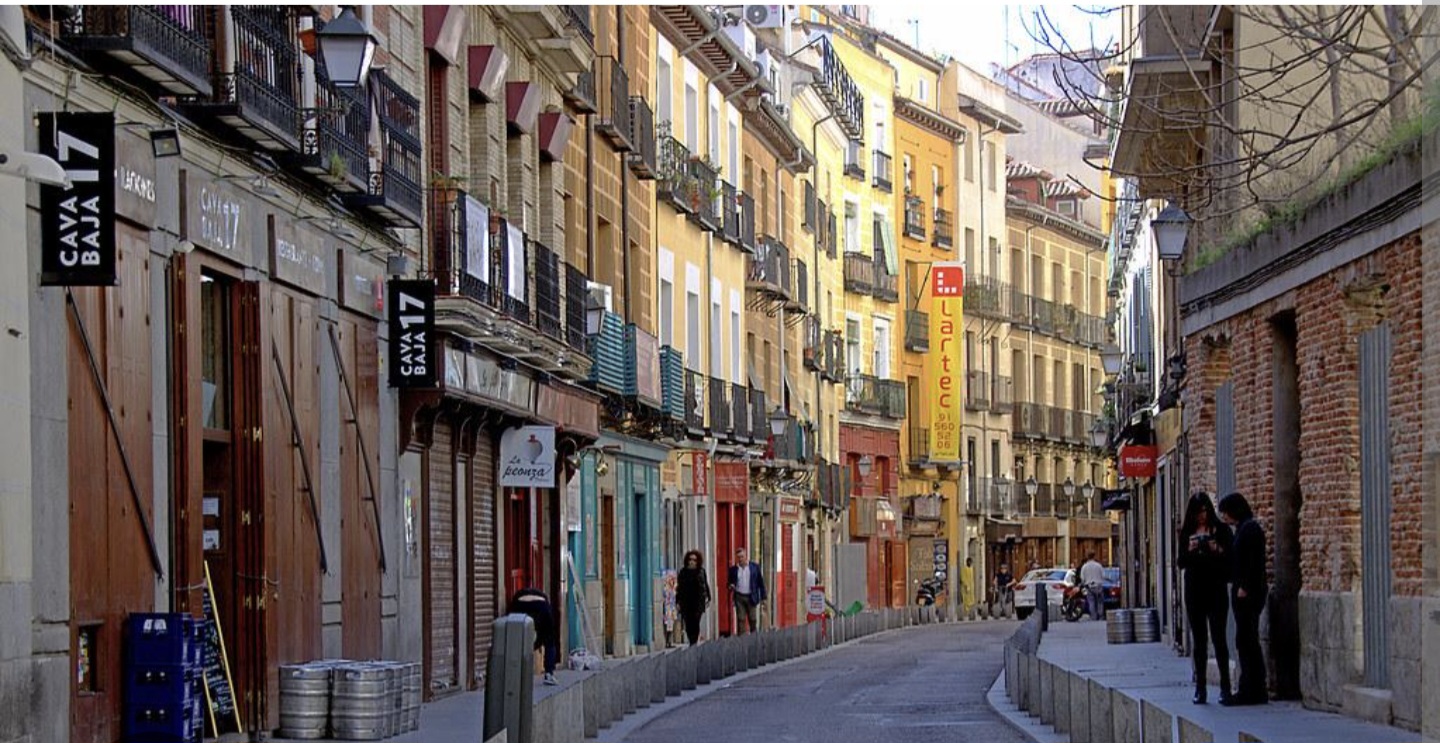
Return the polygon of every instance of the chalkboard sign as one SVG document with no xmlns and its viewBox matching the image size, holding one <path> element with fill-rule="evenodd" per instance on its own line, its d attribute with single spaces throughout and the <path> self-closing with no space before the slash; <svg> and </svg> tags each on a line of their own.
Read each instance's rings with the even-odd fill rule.
<svg viewBox="0 0 1440 743">
<path fill-rule="evenodd" d="M 212 733 L 215 737 L 228 732 L 244 733 L 236 707 L 227 654 L 225 650 L 223 632 L 215 606 L 208 560 L 205 564 L 205 582 L 202 597 L 204 620 L 203 639 L 203 677 L 205 694 Z"/>
</svg>

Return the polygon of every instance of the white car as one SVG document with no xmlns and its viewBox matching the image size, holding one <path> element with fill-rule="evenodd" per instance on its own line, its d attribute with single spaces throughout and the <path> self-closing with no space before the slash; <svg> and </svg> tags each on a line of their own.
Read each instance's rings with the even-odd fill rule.
<svg viewBox="0 0 1440 743">
<path fill-rule="evenodd" d="M 1024 620 L 1035 609 L 1035 586 L 1040 583 L 1047 584 L 1047 603 L 1058 608 L 1062 603 L 1065 590 L 1078 584 L 1077 571 L 1062 567 L 1053 568 L 1033 570 L 1024 575 L 1021 580 L 1013 585 L 1014 595 L 1014 605 L 1017 618 Z"/>
</svg>

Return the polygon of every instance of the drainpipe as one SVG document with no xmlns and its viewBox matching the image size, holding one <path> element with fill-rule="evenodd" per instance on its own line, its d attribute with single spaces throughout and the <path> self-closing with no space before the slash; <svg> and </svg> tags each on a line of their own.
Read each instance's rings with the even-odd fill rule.
<svg viewBox="0 0 1440 743">
<path fill-rule="evenodd" d="M 819 322 L 820 292 L 820 278 L 819 261 L 820 245 L 818 239 L 813 242 L 812 261 L 812 300 L 817 310 L 817 323 Z M 822 436 L 825 429 L 824 421 L 823 396 L 821 390 L 822 385 L 817 377 L 814 387 L 816 429 Z M 813 184 L 819 174 L 818 161 L 818 127 L 836 116 L 832 112 L 812 123 L 811 152 L 816 154 L 817 165 L 811 177 Z M 835 584 L 825 577 L 824 571 L 817 569 L 816 572 L 826 586 L 830 586 L 831 596 L 834 596 Z M 825 545 L 823 529 L 816 539 L 817 544 Z M 824 451 L 820 438 L 817 442 L 817 451 Z M 823 553 L 829 551 L 822 548 L 822 564 L 824 560 Z M 821 525 L 823 526 L 825 520 L 822 514 Z M 815 184 L 817 194 L 819 184 Z M 817 212 L 817 221 L 821 218 Z"/>
<path fill-rule="evenodd" d="M 628 193 L 630 189 L 630 178 L 625 161 L 626 157 L 623 153 L 620 157 L 619 173 L 621 177 L 621 243 L 622 269 L 625 281 L 623 294 L 624 314 L 627 321 L 634 323 L 636 319 L 631 316 L 631 269 L 629 243 L 629 212 Z M 624 65 L 623 55 L 625 37 L 624 6 L 617 6 L 615 10 L 616 16 L 616 58 Z M 628 106 L 629 93 L 627 88 L 625 101 L 611 103 Z"/>
</svg>

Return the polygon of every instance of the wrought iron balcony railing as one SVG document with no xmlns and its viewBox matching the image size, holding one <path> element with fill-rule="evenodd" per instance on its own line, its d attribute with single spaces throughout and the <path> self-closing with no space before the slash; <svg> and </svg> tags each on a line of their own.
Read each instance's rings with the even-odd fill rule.
<svg viewBox="0 0 1440 743">
<path fill-rule="evenodd" d="M 662 133 L 658 140 L 657 173 L 657 197 L 684 213 L 693 211 L 691 195 L 695 183 L 689 167 L 690 157 L 689 149 L 668 133 L 669 125 L 664 123 L 660 128 Z"/>
<path fill-rule="evenodd" d="M 905 418 L 908 410 L 907 401 L 907 389 L 903 381 L 879 379 L 877 383 L 877 391 L 880 398 L 880 414 L 888 418 L 900 420 Z"/>
<path fill-rule="evenodd" d="M 742 249 L 754 253 L 758 248 L 754 200 L 750 194 L 741 192 L 738 198 L 740 225 L 740 245 Z"/>
<path fill-rule="evenodd" d="M 930 429 L 918 425 L 918 422 L 912 419 L 909 428 L 909 461 L 912 466 L 922 467 L 929 463 L 930 451 Z"/>
<path fill-rule="evenodd" d="M 61 24 L 61 34 L 66 44 L 91 61 L 107 58 L 109 66 L 95 65 L 102 72 L 128 73 L 171 94 L 209 97 L 213 92 L 211 73 L 214 6 L 160 5 L 128 5 L 110 6 L 89 5 L 73 6 L 73 15 Z"/>
<path fill-rule="evenodd" d="M 692 205 L 690 218 L 703 229 L 714 232 L 719 230 L 722 222 L 720 201 L 721 191 L 715 167 L 705 158 L 692 157 L 689 164 L 692 181 L 691 193 Z"/>
<path fill-rule="evenodd" d="M 930 347 L 929 318 L 928 313 L 916 310 L 907 310 L 905 314 L 905 346 L 907 350 L 915 352 L 927 352 Z"/>
<path fill-rule="evenodd" d="M 588 279 L 582 270 L 566 262 L 565 267 L 565 339 L 568 346 L 576 352 L 584 353 L 586 346 L 586 314 L 588 295 Z"/>
<path fill-rule="evenodd" d="M 764 443 L 770 434 L 769 411 L 766 406 L 766 396 L 764 390 L 749 388 L 747 393 L 749 409 L 750 435 L 751 441 L 755 443 Z"/>
<path fill-rule="evenodd" d="M 784 244 L 773 238 L 767 237 L 762 239 L 756 253 L 748 257 L 749 269 L 747 279 L 747 288 L 752 288 L 774 297 L 787 300 L 792 296 L 791 267 L 788 250 Z"/>
<path fill-rule="evenodd" d="M 828 38 L 821 36 L 818 48 L 820 58 L 820 75 L 815 85 L 815 90 L 833 113 L 847 136 L 853 140 L 859 140 L 865 134 L 864 119 L 864 97 L 859 86 L 854 82 Z"/>
<path fill-rule="evenodd" d="M 899 299 L 899 287 L 898 276 L 889 272 L 888 267 L 884 259 L 877 256 L 875 259 L 873 293 L 876 299 L 890 303 L 897 303 Z"/>
<path fill-rule="evenodd" d="M 752 422 L 750 418 L 750 402 L 748 388 L 744 385 L 736 383 L 730 383 L 730 418 L 732 426 L 731 438 L 738 442 L 751 440 Z"/>
<path fill-rule="evenodd" d="M 965 314 L 989 319 L 1005 321 L 1014 319 L 1008 308 L 1011 289 L 1008 284 L 987 276 L 967 274 L 965 285 Z"/>
<path fill-rule="evenodd" d="M 382 70 L 374 70 L 370 76 L 370 85 L 379 124 L 380 144 L 379 170 L 369 172 L 366 193 L 349 196 L 347 201 L 354 206 L 366 209 L 398 226 L 419 226 L 422 209 L 422 151 L 420 133 L 420 104 L 418 99 L 405 90 Z"/>
<path fill-rule="evenodd" d="M 599 98 L 595 131 L 607 139 L 618 152 L 630 152 L 634 147 L 630 114 L 630 99 L 628 75 L 617 57 L 603 56 L 596 59 L 595 69 L 597 77 L 596 85 Z"/>
<path fill-rule="evenodd" d="M 987 373 L 976 370 L 969 370 L 967 374 L 965 397 L 965 406 L 967 410 L 983 412 L 989 410 L 989 396 L 990 392 Z"/>
<path fill-rule="evenodd" d="M 708 378 L 709 412 L 709 429 L 712 435 L 718 436 L 731 434 L 733 423 L 730 418 L 730 410 L 726 383 L 723 379 L 715 378 Z"/>
<path fill-rule="evenodd" d="M 845 290 L 855 293 L 868 295 L 873 292 L 876 281 L 875 273 L 876 263 L 872 257 L 861 253 L 847 252 L 844 256 L 843 269 Z"/>
<path fill-rule="evenodd" d="M 590 69 L 577 73 L 575 84 L 565 91 L 562 97 L 578 114 L 592 114 L 598 112 L 598 94 L 596 83 L 595 62 L 593 60 Z"/>
<path fill-rule="evenodd" d="M 489 308 L 494 304 L 492 266 L 483 262 L 472 266 L 469 259 L 472 254 L 467 241 L 488 239 L 488 224 L 483 227 L 487 234 L 471 236 L 467 232 L 466 203 L 469 198 L 463 191 L 456 189 L 433 189 L 428 200 L 428 227 L 426 231 L 430 242 L 430 261 L 438 292 L 441 296 L 463 296 Z"/>
<path fill-rule="evenodd" d="M 884 402 L 881 397 L 878 379 L 870 374 L 849 374 L 846 381 L 845 404 L 848 411 L 879 415 L 885 410 Z"/>
<path fill-rule="evenodd" d="M 924 240 L 926 236 L 925 207 L 923 200 L 917 197 L 907 197 L 905 201 L 904 222 L 903 232 L 908 237 L 918 240 Z"/>
<path fill-rule="evenodd" d="M 557 340 L 563 338 L 564 328 L 562 321 L 561 280 L 558 255 L 539 242 L 531 242 L 534 271 L 535 323 L 541 333 Z"/>
<path fill-rule="evenodd" d="M 810 180 L 806 180 L 803 188 L 802 219 L 801 228 L 814 234 L 819 229 L 817 196 L 814 185 Z"/>
<path fill-rule="evenodd" d="M 217 72 L 210 94 L 181 99 L 180 104 L 198 118 L 212 118 L 265 150 L 281 153 L 300 152 L 301 130 L 299 104 L 302 76 L 299 45 L 294 42 L 296 20 L 291 8 L 280 6 L 231 6 L 230 11 L 232 35 L 230 49 L 231 67 Z"/>
<path fill-rule="evenodd" d="M 1010 414 L 1013 409 L 1013 381 L 1011 377 L 1003 376 L 994 376 L 992 380 L 991 411 L 997 414 Z"/>
<path fill-rule="evenodd" d="M 812 371 L 821 371 L 824 367 L 823 329 L 819 318 L 814 315 L 807 315 L 801 323 L 802 355 L 802 361 L 805 369 Z"/>
<path fill-rule="evenodd" d="M 933 245 L 937 247 L 953 247 L 953 215 L 949 210 L 937 208 L 934 214 L 934 230 L 932 238 Z"/>
<path fill-rule="evenodd" d="M 578 5 L 560 5 L 559 7 L 570 27 L 575 29 L 582 38 L 593 48 L 595 40 L 594 32 L 590 20 L 590 6 Z"/>
<path fill-rule="evenodd" d="M 706 428 L 707 398 L 709 389 L 706 377 L 695 370 L 685 370 L 685 411 L 684 418 L 686 427 L 692 436 L 699 437 L 704 435 Z"/>
<path fill-rule="evenodd" d="M 631 140 L 635 149 L 629 154 L 629 164 L 632 171 L 640 180 L 652 180 L 657 177 L 658 171 L 654 117 L 648 101 L 641 96 L 631 96 L 629 104 L 632 131 Z"/>
<path fill-rule="evenodd" d="M 721 193 L 720 197 L 721 215 L 721 237 L 723 241 L 738 247 L 741 242 L 741 216 L 739 198 L 736 188 L 728 182 L 721 181 Z"/>
</svg>

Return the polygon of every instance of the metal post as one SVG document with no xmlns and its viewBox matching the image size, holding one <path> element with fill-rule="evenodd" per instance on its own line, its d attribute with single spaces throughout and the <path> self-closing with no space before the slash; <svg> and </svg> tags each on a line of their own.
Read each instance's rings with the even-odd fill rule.
<svg viewBox="0 0 1440 743">
<path fill-rule="evenodd" d="M 1048 610 L 1047 585 L 1042 581 L 1036 583 L 1035 590 L 1036 595 L 1035 599 L 1036 603 L 1035 610 L 1040 616 L 1040 628 L 1041 632 L 1048 631 L 1049 614 Z"/>
</svg>

